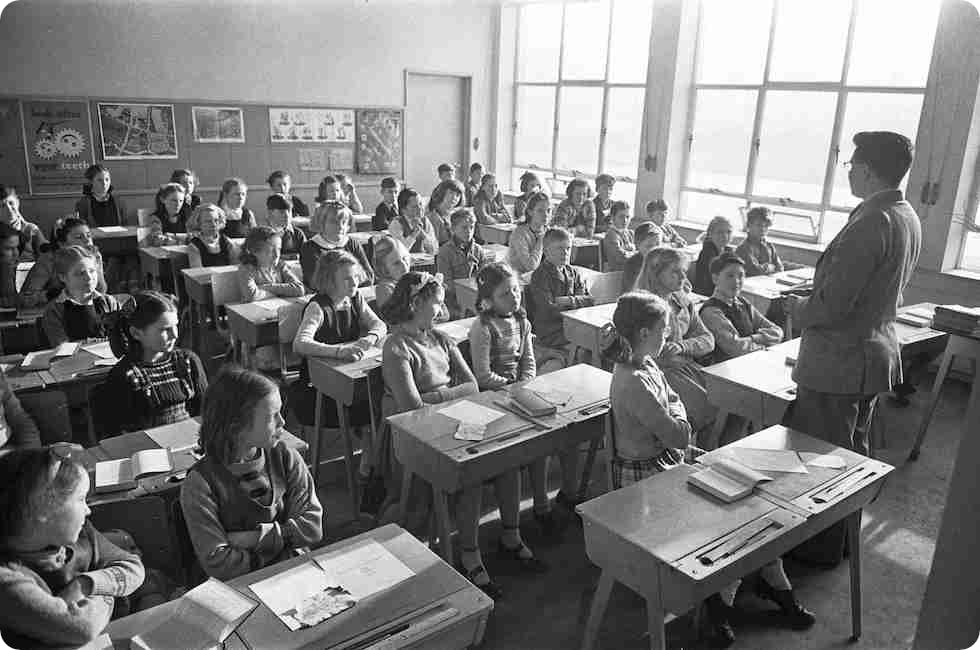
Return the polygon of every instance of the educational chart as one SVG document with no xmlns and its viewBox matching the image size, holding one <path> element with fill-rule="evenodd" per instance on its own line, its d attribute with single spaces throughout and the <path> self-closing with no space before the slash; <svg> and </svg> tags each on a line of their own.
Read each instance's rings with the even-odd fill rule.
<svg viewBox="0 0 980 650">
<path fill-rule="evenodd" d="M 359 109 L 357 113 L 357 144 L 358 174 L 400 174 L 402 162 L 402 128 L 403 114 L 400 109 Z"/>
<path fill-rule="evenodd" d="M 212 107 L 192 106 L 192 115 L 193 137 L 195 142 L 204 143 L 245 143 L 243 110 L 237 107 Z"/>
<path fill-rule="evenodd" d="M 354 109 L 317 109 L 307 108 L 269 107 L 270 137 L 272 143 L 353 143 L 355 134 Z"/>
<path fill-rule="evenodd" d="M 178 154 L 173 104 L 98 103 L 99 121 L 104 156 L 105 160 L 162 159 L 177 159 Z"/>
<path fill-rule="evenodd" d="M 88 103 L 83 101 L 24 100 L 22 113 L 25 149 L 28 163 L 28 180 L 31 194 L 47 194 L 69 192 L 77 192 L 85 182 L 84 172 L 94 160 L 94 155 L 90 127 L 91 122 Z"/>
</svg>

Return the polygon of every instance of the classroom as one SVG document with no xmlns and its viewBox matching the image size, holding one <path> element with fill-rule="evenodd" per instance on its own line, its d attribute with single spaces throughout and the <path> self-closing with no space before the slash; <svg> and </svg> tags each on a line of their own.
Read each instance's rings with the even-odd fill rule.
<svg viewBox="0 0 980 650">
<path fill-rule="evenodd" d="M 0 648 L 111 648 L 611 650 L 841 648 L 947 650 L 980 647 L 980 573 L 971 569 L 980 538 L 980 436 L 980 305 L 980 11 L 972 0 L 210 0 L 7 0 L 0 8 L 0 286 Z"/>
</svg>

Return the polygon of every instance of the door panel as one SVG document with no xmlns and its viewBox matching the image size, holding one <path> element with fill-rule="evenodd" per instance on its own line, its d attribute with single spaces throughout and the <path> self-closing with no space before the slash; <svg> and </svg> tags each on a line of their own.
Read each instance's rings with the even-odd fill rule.
<svg viewBox="0 0 980 650">
<path fill-rule="evenodd" d="M 424 195 L 428 195 L 437 182 L 436 166 L 444 161 L 457 166 L 457 178 L 464 174 L 466 133 L 469 103 L 467 78 L 450 76 L 409 73 L 406 77 L 406 179 L 408 184 Z"/>
</svg>

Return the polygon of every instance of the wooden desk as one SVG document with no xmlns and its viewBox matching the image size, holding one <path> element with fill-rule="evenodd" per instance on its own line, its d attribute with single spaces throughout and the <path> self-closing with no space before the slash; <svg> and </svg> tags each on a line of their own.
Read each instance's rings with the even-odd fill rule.
<svg viewBox="0 0 980 650">
<path fill-rule="evenodd" d="M 772 302 L 780 298 L 783 291 L 802 284 L 812 282 L 815 268 L 806 266 L 801 268 L 768 275 L 762 275 L 745 278 L 742 289 L 742 294 L 761 314 L 766 314 Z M 787 312 L 784 327 L 786 340 L 793 338 L 793 328 L 792 315 Z"/>
<path fill-rule="evenodd" d="M 509 239 L 511 234 L 515 229 L 517 224 L 511 223 L 503 223 L 499 224 L 477 224 L 477 232 L 480 238 L 487 244 L 499 244 L 505 246 L 509 245 Z"/>
<path fill-rule="evenodd" d="M 772 562 L 828 526 L 847 518 L 852 541 L 860 542 L 861 509 L 875 497 L 893 467 L 783 427 L 773 427 L 702 457 L 707 465 L 737 446 L 828 453 L 841 457 L 848 465 L 843 471 L 809 467 L 809 474 L 766 473 L 776 480 L 743 499 L 728 505 L 687 484 L 687 476 L 696 469 L 685 464 L 580 505 L 587 554 L 603 570 L 585 629 L 582 649 L 593 649 L 614 582 L 620 582 L 646 599 L 651 650 L 665 649 L 664 621 L 666 612 L 680 615 L 732 582 Z M 861 543 L 853 543 L 850 554 L 852 639 L 861 636 Z M 706 565 L 699 557 L 715 546 L 730 541 L 754 526 L 771 524 L 728 556 Z M 837 481 L 851 482 L 844 475 L 856 477 L 848 490 L 828 495 L 826 503 L 818 503 L 812 498 Z"/>
<path fill-rule="evenodd" d="M 436 268 L 436 255 L 427 253 L 418 252 L 416 253 L 411 253 L 411 266 L 412 270 L 421 271 L 428 271 L 434 273 Z"/>
<path fill-rule="evenodd" d="M 481 246 L 489 258 L 492 262 L 506 262 L 509 254 L 509 248 L 505 245 L 494 243 L 489 243 Z"/>
<path fill-rule="evenodd" d="M 532 421 L 500 407 L 496 403 L 506 401 L 506 393 L 515 387 L 478 393 L 448 403 L 425 406 L 410 412 L 389 416 L 388 421 L 393 431 L 394 453 L 403 466 L 402 513 L 413 474 L 417 474 L 432 486 L 435 498 L 435 510 L 443 559 L 450 563 L 453 559 L 447 495 L 490 479 L 506 471 L 523 466 L 538 458 L 549 455 L 586 441 L 596 444 L 605 434 L 606 426 L 573 427 L 569 425 L 593 418 L 603 418 L 607 415 L 611 374 L 588 365 L 578 364 L 531 380 L 534 386 L 559 391 L 571 396 L 570 402 L 560 407 L 557 414 Z M 439 412 L 451 404 L 464 401 L 475 402 L 504 414 L 487 426 L 485 439 L 481 442 L 461 441 L 454 437 L 459 422 Z M 579 410 L 593 406 L 598 410 L 583 415 Z M 592 468 L 585 468 L 583 478 L 587 477 Z"/>
<path fill-rule="evenodd" d="M 313 440 L 311 440 L 314 480 L 318 480 L 320 464 L 320 431 L 323 414 L 323 396 L 333 399 L 337 406 L 338 423 L 345 443 L 345 463 L 348 483 L 354 513 L 358 512 L 358 493 L 354 460 L 353 435 L 350 426 L 350 410 L 355 402 L 366 400 L 369 405 L 372 432 L 377 435 L 378 427 L 374 415 L 380 412 L 380 405 L 374 403 L 374 395 L 369 386 L 369 375 L 381 367 L 383 342 L 379 342 L 378 347 L 371 350 L 372 354 L 360 361 L 352 362 L 320 358 L 307 358 L 310 381 L 317 391 L 315 410 Z M 457 345 L 466 340 L 474 318 L 437 324 L 435 328 L 448 335 Z"/>
<path fill-rule="evenodd" d="M 138 246 L 137 237 L 137 226 L 125 226 L 123 230 L 108 229 L 104 227 L 96 227 L 91 229 L 92 240 L 99 248 L 102 255 L 125 255 L 136 254 Z"/>
<path fill-rule="evenodd" d="M 237 633 L 248 648 L 286 650 L 301 649 L 336 650 L 373 647 L 371 639 L 401 625 L 418 621 L 435 611 L 456 610 L 451 618 L 419 632 L 393 647 L 462 649 L 476 646 L 482 641 L 487 619 L 493 607 L 492 601 L 410 534 L 397 526 L 389 524 L 316 551 L 232 580 L 229 585 L 255 600 L 259 600 L 248 586 L 324 555 L 337 554 L 367 541 L 376 541 L 415 573 L 413 577 L 358 602 L 356 606 L 315 626 L 290 632 L 272 611 L 259 601 L 259 605 L 239 627 Z"/>
<path fill-rule="evenodd" d="M 191 348 L 200 354 L 202 343 L 202 335 L 201 331 L 202 323 L 212 306 L 212 288 L 211 284 L 212 276 L 219 273 L 237 273 L 237 266 L 233 265 L 221 266 L 187 268 L 180 270 L 188 300 L 188 306 L 190 315 L 191 341 Z"/>
<path fill-rule="evenodd" d="M 781 422 L 789 405 L 795 399 L 796 385 L 792 378 L 793 365 L 787 362 L 788 356 L 796 360 L 800 341 L 799 337 L 760 351 L 754 352 L 704 368 L 708 398 L 719 410 L 708 446 L 717 443 L 722 433 L 725 420 L 729 413 L 740 415 L 753 424 L 753 429 L 757 430 Z M 895 323 L 896 331 L 902 346 L 903 353 L 912 354 L 945 338 L 946 333 L 928 328 L 919 328 L 901 323 Z M 905 307 L 901 311 L 929 306 L 928 302 Z"/>
<path fill-rule="evenodd" d="M 453 280 L 454 286 L 456 291 L 457 301 L 464 313 L 476 313 L 476 305 L 477 287 L 475 277 Z M 592 281 L 600 274 L 596 271 L 587 267 L 575 266 L 586 285 L 591 287 Z M 523 288 L 529 284 L 531 275 L 530 273 L 519 275 L 519 283 Z"/>
<path fill-rule="evenodd" d="M 562 312 L 564 330 L 566 339 L 575 346 L 588 350 L 592 353 L 591 359 L 594 365 L 601 366 L 601 329 L 611 322 L 617 303 L 611 302 Z M 696 305 L 707 299 L 699 294 L 692 293 L 688 295 Z"/>
</svg>

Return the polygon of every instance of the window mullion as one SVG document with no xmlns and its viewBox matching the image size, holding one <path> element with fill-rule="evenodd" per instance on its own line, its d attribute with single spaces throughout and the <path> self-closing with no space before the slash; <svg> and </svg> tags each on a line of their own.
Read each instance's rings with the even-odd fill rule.
<svg viewBox="0 0 980 650">
<path fill-rule="evenodd" d="M 702 2 L 698 2 L 695 39 L 694 44 L 692 75 L 688 100 L 688 108 L 686 118 L 686 143 L 682 151 L 682 160 L 680 184 L 682 188 L 686 186 L 690 175 L 689 171 L 694 135 L 693 131 L 696 112 L 698 85 L 697 86 L 700 65 L 702 24 L 704 11 Z M 661 120 L 662 116 L 658 115 L 651 119 Z M 647 111 L 647 102 L 644 102 L 645 112 Z M 651 117 L 647 115 L 648 124 Z"/>
<path fill-rule="evenodd" d="M 754 189 L 756 169 L 761 141 L 761 128 L 765 105 L 766 93 L 769 81 L 773 51 L 773 47 L 778 15 L 778 0 L 773 0 L 770 21 L 770 28 L 763 74 L 763 81 L 758 93 L 755 119 L 753 125 L 752 141 L 746 176 L 745 189 L 746 196 L 751 196 Z"/>
<path fill-rule="evenodd" d="M 553 139 L 552 158 L 550 166 L 553 171 L 558 167 L 557 161 L 558 141 L 560 123 L 560 91 L 563 79 L 563 61 L 565 45 L 566 15 L 566 4 L 562 3 L 562 25 L 559 48 L 558 73 L 557 82 L 555 86 L 555 99 L 554 110 L 555 114 L 553 134 Z"/>
<path fill-rule="evenodd" d="M 610 67 L 612 40 L 613 14 L 616 2 L 616 0 L 611 0 L 609 4 L 609 14 L 607 34 L 607 48 L 605 60 L 605 68 L 603 82 L 603 100 L 600 127 L 598 156 L 596 174 L 601 173 L 604 166 L 608 113 L 609 95 L 610 91 L 609 84 Z"/>
<path fill-rule="evenodd" d="M 513 166 L 516 162 L 516 151 L 518 123 L 518 111 L 520 91 L 520 84 L 518 81 L 520 53 L 521 34 L 523 29 L 524 17 L 522 8 L 518 8 L 516 12 L 517 14 L 515 44 L 515 52 L 512 78 L 516 81 L 513 96 L 512 122 L 511 135 L 511 163 Z M 513 170 L 509 174 L 509 183 L 513 184 Z"/>
</svg>

